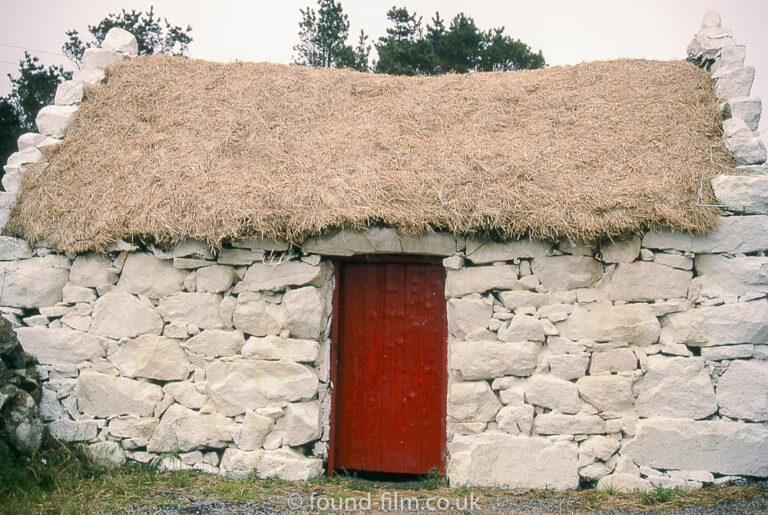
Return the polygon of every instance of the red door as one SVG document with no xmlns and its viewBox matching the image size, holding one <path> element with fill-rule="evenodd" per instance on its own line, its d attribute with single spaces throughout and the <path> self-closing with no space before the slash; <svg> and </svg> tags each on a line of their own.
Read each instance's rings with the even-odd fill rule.
<svg viewBox="0 0 768 515">
<path fill-rule="evenodd" d="M 446 356 L 445 271 L 441 265 L 428 262 L 343 262 L 337 268 L 337 294 L 334 315 L 334 401 L 329 470 L 347 470 L 395 473 L 424 474 L 434 468 L 444 472 L 445 444 Z"/>
</svg>

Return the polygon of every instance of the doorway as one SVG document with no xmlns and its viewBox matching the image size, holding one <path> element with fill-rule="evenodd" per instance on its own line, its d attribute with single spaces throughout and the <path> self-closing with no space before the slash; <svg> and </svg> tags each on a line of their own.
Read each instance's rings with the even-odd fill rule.
<svg viewBox="0 0 768 515">
<path fill-rule="evenodd" d="M 337 262 L 336 267 L 336 289 L 334 293 L 332 360 L 333 399 L 331 418 L 331 436 L 328 471 L 342 470 L 394 474 L 424 474 L 434 469 L 444 473 L 447 366 L 447 339 L 445 289 L 445 271 L 441 263 L 430 258 L 410 258 L 371 256 L 365 260 Z"/>
</svg>

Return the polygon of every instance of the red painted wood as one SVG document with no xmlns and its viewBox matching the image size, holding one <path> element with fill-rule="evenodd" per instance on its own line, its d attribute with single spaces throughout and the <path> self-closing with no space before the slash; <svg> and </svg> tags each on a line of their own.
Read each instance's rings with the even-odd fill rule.
<svg viewBox="0 0 768 515">
<path fill-rule="evenodd" d="M 332 377 L 334 381 L 329 471 L 341 469 L 378 472 L 423 474 L 434 468 L 444 471 L 445 445 L 446 347 L 447 334 L 444 295 L 445 272 L 442 266 L 422 261 L 406 262 L 387 259 L 382 262 L 342 262 L 337 267 L 332 344 Z"/>
</svg>

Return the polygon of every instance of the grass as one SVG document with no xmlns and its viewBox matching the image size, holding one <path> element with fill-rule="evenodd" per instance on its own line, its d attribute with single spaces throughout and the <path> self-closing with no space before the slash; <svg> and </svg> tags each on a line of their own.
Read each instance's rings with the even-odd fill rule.
<svg viewBox="0 0 768 515">
<path fill-rule="evenodd" d="M 134 506 L 160 506 L 184 508 L 201 499 L 255 503 L 268 503 L 276 509 L 287 510 L 287 499 L 291 494 L 300 496 L 306 502 L 313 495 L 333 500 L 337 503 L 370 495 L 375 500 L 386 494 L 393 495 L 394 489 L 376 487 L 348 473 L 301 482 L 284 481 L 277 478 L 259 479 L 253 475 L 239 480 L 183 470 L 160 474 L 153 466 L 135 464 L 118 467 L 95 464 L 76 448 L 49 442 L 50 448 L 32 459 L 19 458 L 0 446 L 0 513 L 16 514 L 97 513 L 129 511 Z M 552 489 L 525 490 L 499 490 L 465 487 L 450 489 L 441 474 L 434 470 L 410 489 L 396 491 L 400 497 L 416 497 L 420 499 L 439 497 L 458 499 L 474 496 L 481 506 L 510 505 L 524 511 L 526 504 L 546 503 L 552 511 L 617 510 L 658 510 L 722 504 L 732 500 L 759 498 L 768 503 L 765 484 L 705 488 L 690 492 L 660 488 L 646 493 L 621 493 L 610 490 L 599 491 L 594 489 L 559 492 Z"/>
</svg>

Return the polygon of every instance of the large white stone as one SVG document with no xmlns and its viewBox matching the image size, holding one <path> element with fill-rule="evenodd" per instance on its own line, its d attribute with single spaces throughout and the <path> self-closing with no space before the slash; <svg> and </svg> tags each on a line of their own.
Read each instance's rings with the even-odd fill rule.
<svg viewBox="0 0 768 515">
<path fill-rule="evenodd" d="M 568 292 L 540 293 L 529 291 L 504 291 L 499 294 L 500 299 L 505 307 L 511 310 L 515 310 L 520 307 L 531 306 L 538 308 L 549 305 L 558 304 L 567 304 L 576 303 L 577 298 L 576 293 L 572 291 Z"/>
<path fill-rule="evenodd" d="M 582 404 L 576 384 L 568 381 L 551 376 L 537 374 L 532 377 L 526 382 L 525 389 L 525 399 L 527 403 L 551 409 L 562 413 L 573 414 L 577 413 L 580 409 Z"/>
<path fill-rule="evenodd" d="M 220 293 L 228 289 L 232 284 L 236 276 L 232 267 L 223 265 L 214 265 L 199 268 L 196 273 L 196 291 L 201 292 Z"/>
<path fill-rule="evenodd" d="M 309 239 L 302 243 L 301 247 L 305 252 L 314 254 L 338 256 L 349 256 L 363 254 L 396 253 L 444 256 L 449 256 L 455 254 L 457 250 L 456 238 L 448 233 L 427 232 L 418 236 L 398 235 L 396 230 L 391 228 L 374 227 L 358 231 L 337 231 L 331 234 Z"/>
<path fill-rule="evenodd" d="M 545 335 L 544 329 L 540 320 L 532 316 L 517 314 L 510 320 L 501 327 L 498 331 L 498 339 L 504 341 L 523 341 L 527 340 L 534 341 L 545 341 Z"/>
<path fill-rule="evenodd" d="M 22 239 L 8 236 L 0 236 L 0 261 L 10 260 L 9 261 L 29 258 L 32 257 L 32 251 L 26 241 Z"/>
<path fill-rule="evenodd" d="M 510 265 L 501 266 L 481 266 L 447 271 L 446 286 L 446 297 L 461 297 L 471 293 L 482 293 L 492 290 L 504 290 L 515 289 L 518 282 L 518 267 Z"/>
<path fill-rule="evenodd" d="M 742 119 L 738 118 L 731 118 L 723 121 L 723 134 L 724 138 L 740 137 L 747 138 L 752 138 L 754 135 L 752 131 Z M 719 176 L 712 181 L 714 187 L 715 180 L 723 176 Z"/>
<path fill-rule="evenodd" d="M 292 403 L 287 406 L 285 410 L 285 426 L 282 440 L 285 445 L 292 446 L 298 446 L 319 439 L 322 434 L 321 406 L 319 401 L 309 401 L 311 402 Z"/>
<path fill-rule="evenodd" d="M 238 436 L 236 436 L 235 441 L 238 448 L 244 450 L 257 450 L 261 448 L 267 436 L 273 428 L 275 424 L 272 418 L 258 414 L 254 411 L 247 411 L 244 417 L 242 428 Z"/>
<path fill-rule="evenodd" d="M 763 299 L 755 301 L 721 305 L 696 309 L 668 315 L 668 321 L 661 333 L 660 341 L 665 344 L 672 344 L 677 343 L 689 345 L 702 346 L 736 344 L 759 344 L 768 341 L 768 300 Z"/>
<path fill-rule="evenodd" d="M 549 257 L 534 258 L 531 265 L 533 272 L 545 287 L 550 290 L 568 290 L 585 287 L 591 287 L 599 280 L 602 274 L 602 267 L 600 262 L 591 257 L 581 256 L 553 256 Z"/>
<path fill-rule="evenodd" d="M 230 416 L 241 414 L 248 410 L 278 405 L 284 406 L 289 402 L 309 400 L 317 393 L 318 378 L 311 370 L 302 365 L 285 361 L 272 361 L 241 359 L 229 362 L 217 361 L 206 363 L 206 392 L 220 413 Z"/>
<path fill-rule="evenodd" d="M 104 69 L 96 69 L 92 68 L 88 69 L 75 70 L 73 73 L 72 80 L 77 80 L 81 81 L 86 85 L 92 87 L 98 86 L 105 80 L 106 76 Z"/>
<path fill-rule="evenodd" d="M 641 243 L 639 238 L 634 238 L 627 240 L 619 240 L 611 242 L 604 242 L 600 248 L 603 261 L 607 263 L 629 263 L 637 259 L 640 251 Z"/>
<path fill-rule="evenodd" d="M 750 253 L 759 251 L 768 250 L 768 216 L 762 215 L 752 216 L 732 216 L 721 218 L 719 224 L 712 232 L 694 237 L 687 233 L 677 232 L 666 230 L 658 232 L 648 232 L 643 239 L 643 246 L 652 249 L 672 249 L 686 252 L 705 253 Z"/>
<path fill-rule="evenodd" d="M 733 98 L 727 101 L 723 106 L 726 116 L 742 119 L 752 131 L 758 130 L 761 117 L 761 111 L 762 107 L 760 97 L 752 96 L 754 97 L 745 97 Z"/>
<path fill-rule="evenodd" d="M 111 63 L 123 60 L 127 57 L 126 56 L 116 51 L 105 48 L 86 48 L 82 56 L 82 61 L 81 65 L 83 69 L 104 69 Z"/>
<path fill-rule="evenodd" d="M 506 242 L 498 242 L 473 237 L 468 239 L 466 243 L 466 258 L 475 264 L 486 264 L 501 261 L 510 261 L 521 258 L 532 258 L 546 256 L 550 252 L 551 245 L 538 240 L 525 239 Z"/>
<path fill-rule="evenodd" d="M 62 290 L 68 279 L 69 273 L 69 261 L 65 256 L 49 255 L 49 256 L 27 259 L 15 262 L 0 262 L 0 274 L 3 278 L 2 289 L 0 289 L 0 305 L 14 307 L 29 308 L 51 306 L 62 300 Z"/>
<path fill-rule="evenodd" d="M 285 326 L 289 330 L 291 335 L 299 338 L 318 339 L 325 325 L 325 304 L 323 295 L 315 287 L 304 287 L 286 292 L 283 298 L 282 304 L 285 308 L 287 318 Z"/>
<path fill-rule="evenodd" d="M 650 307 L 645 304 L 611 305 L 600 305 L 590 309 L 576 308 L 566 321 L 555 324 L 563 337 L 575 341 L 586 339 L 598 341 L 621 341 L 639 345 L 649 345 L 655 343 L 658 339 L 660 331 L 660 326 Z"/>
<path fill-rule="evenodd" d="M 447 318 L 449 331 L 458 338 L 468 334 L 488 327 L 493 307 L 482 299 L 478 298 L 450 299 L 447 304 Z"/>
<path fill-rule="evenodd" d="M 93 288 L 107 284 L 113 284 L 117 279 L 117 273 L 112 267 L 111 261 L 103 255 L 91 253 L 77 256 L 73 262 L 70 273 L 70 282 L 76 285 Z"/>
<path fill-rule="evenodd" d="M 19 152 L 32 148 L 36 148 L 39 149 L 48 145 L 57 143 L 60 141 L 35 132 L 21 134 L 17 140 Z"/>
<path fill-rule="evenodd" d="M 735 301 L 737 297 L 750 293 L 768 293 L 768 257 L 737 257 L 729 258 L 723 255 L 713 254 L 701 254 L 696 256 L 694 266 L 699 277 L 700 287 L 700 295 L 705 297 L 726 299 Z"/>
<path fill-rule="evenodd" d="M 102 357 L 104 353 L 102 345 L 103 339 L 95 336 L 65 328 L 27 327 L 16 328 L 17 336 L 24 350 L 35 357 L 40 364 L 51 364 L 78 363 L 86 361 L 94 361 Z"/>
<path fill-rule="evenodd" d="M 729 210 L 741 212 L 748 214 L 768 214 L 768 176 L 743 176 L 721 175 L 714 178 L 711 183 L 718 202 L 727 206 Z"/>
<path fill-rule="evenodd" d="M 595 375 L 609 373 L 632 371 L 637 368 L 637 358 L 634 352 L 628 348 L 618 348 L 593 353 L 590 365 L 590 374 Z"/>
<path fill-rule="evenodd" d="M 768 477 L 768 428 L 758 424 L 722 421 L 694 421 L 677 418 L 652 418 L 639 420 L 636 436 L 624 446 L 622 453 L 628 456 L 639 465 L 657 468 L 696 471 L 700 470 L 725 475 L 741 475 L 763 477 Z"/>
<path fill-rule="evenodd" d="M 52 437 L 62 441 L 68 442 L 89 441 L 94 439 L 98 434 L 98 425 L 96 421 L 92 420 L 80 420 L 76 421 L 63 419 L 54 421 L 46 425 L 49 432 Z"/>
<path fill-rule="evenodd" d="M 108 431 L 110 435 L 119 438 L 124 438 L 141 439 L 150 440 L 154 430 L 158 424 L 159 420 L 155 418 L 144 418 L 132 417 L 122 417 L 109 420 Z"/>
<path fill-rule="evenodd" d="M 88 303 L 96 300 L 96 295 L 93 289 L 77 286 L 69 283 L 64 286 L 62 291 L 63 297 L 63 302 L 69 304 L 84 303 Z"/>
<path fill-rule="evenodd" d="M 512 342 L 478 341 L 470 342 L 458 342 L 451 345 L 450 350 L 450 360 L 452 368 L 459 370 L 464 380 L 491 379 L 504 376 L 528 376 L 532 374 L 537 364 L 538 344 L 524 341 Z"/>
<path fill-rule="evenodd" d="M 647 373 L 632 387 L 637 396 L 636 405 L 637 413 L 642 417 L 664 416 L 699 419 L 705 418 L 718 410 L 712 382 L 702 360 L 697 358 L 671 357 L 654 355 L 647 358 Z"/>
<path fill-rule="evenodd" d="M 751 66 L 732 69 L 725 69 L 719 70 L 711 75 L 715 80 L 715 93 L 718 98 L 725 100 L 741 97 L 749 96 L 754 78 L 755 72 L 755 68 Z"/>
<path fill-rule="evenodd" d="M 756 422 L 768 422 L 768 362 L 755 360 L 751 361 L 736 360 L 732 362 L 717 384 L 717 403 L 720 407 L 720 415 Z"/>
<path fill-rule="evenodd" d="M 160 260 L 151 254 L 139 253 L 131 253 L 126 260 L 117 286 L 130 293 L 147 295 L 152 298 L 157 298 L 179 292 L 184 289 L 184 280 L 187 275 L 186 271 L 175 268 L 170 260 Z"/>
<path fill-rule="evenodd" d="M 716 73 L 720 71 L 731 70 L 737 69 L 743 67 L 746 54 L 746 45 L 732 45 L 723 48 L 721 51 L 719 56 L 712 65 L 710 69 L 711 73 Z"/>
<path fill-rule="evenodd" d="M 178 340 L 156 335 L 143 335 L 136 338 L 121 342 L 117 350 L 108 356 L 109 361 L 118 368 L 123 376 L 153 379 L 168 381 L 185 379 L 188 373 L 190 364 L 186 354 L 180 345 Z"/>
<path fill-rule="evenodd" d="M 219 313 L 219 309 L 222 299 L 220 294 L 206 293 L 179 293 L 160 299 L 158 310 L 166 322 L 180 322 L 194 325 L 202 329 L 219 329 L 224 327 Z"/>
<path fill-rule="evenodd" d="M 39 133 L 43 135 L 55 138 L 63 138 L 66 133 L 67 128 L 73 119 L 78 109 L 78 106 L 46 106 L 41 109 L 36 118 L 36 123 Z"/>
<path fill-rule="evenodd" d="M 78 408 L 85 413 L 98 417 L 113 417 L 122 415 L 151 416 L 157 404 L 164 396 L 161 387 L 150 383 L 93 372 L 86 371 L 81 373 L 77 381 L 75 391 Z"/>
<path fill-rule="evenodd" d="M 246 357 L 263 360 L 288 360 L 298 362 L 313 362 L 317 361 L 319 353 L 319 343 L 314 340 L 302 340 L 298 339 L 282 338 L 278 336 L 267 336 L 265 337 L 253 337 L 249 338 L 246 344 L 242 347 L 241 354 Z"/>
<path fill-rule="evenodd" d="M 632 380 L 628 377 L 616 375 L 598 375 L 581 377 L 576 383 L 578 387 L 579 395 L 607 418 L 614 418 L 623 416 L 631 413 L 633 409 L 634 399 L 632 391 Z"/>
<path fill-rule="evenodd" d="M 238 428 L 234 421 L 218 413 L 202 414 L 179 405 L 175 404 L 166 409 L 147 446 L 147 452 L 154 452 L 189 451 L 205 447 L 218 448 L 223 448 L 234 439 L 232 435 Z"/>
<path fill-rule="evenodd" d="M 107 33 L 101 44 L 101 48 L 123 53 L 129 56 L 138 56 L 138 45 L 135 36 L 129 32 L 119 27 L 112 27 Z"/>
<path fill-rule="evenodd" d="M 602 461 L 606 461 L 620 448 L 620 442 L 618 438 L 607 436 L 594 435 L 588 438 L 579 445 L 579 459 L 580 465 L 587 465 L 598 459 Z"/>
<path fill-rule="evenodd" d="M 517 436 L 495 431 L 472 435 L 455 436 L 450 445 L 450 460 L 447 471 L 447 476 L 452 486 L 479 486 L 513 488 L 544 488 L 567 489 L 577 488 L 579 482 L 577 446 L 572 442 L 553 442 L 546 438 L 526 436 Z"/>
<path fill-rule="evenodd" d="M 572 354 L 563 354 L 553 355 L 548 358 L 550 369 L 553 376 L 566 380 L 576 379 L 584 376 L 590 361 L 590 356 L 585 353 L 576 353 Z"/>
<path fill-rule="evenodd" d="M 208 357 L 215 357 L 235 355 L 239 352 L 245 343 L 243 333 L 239 331 L 212 329 L 205 329 L 200 333 L 182 343 L 182 347 L 191 353 L 198 354 Z"/>
<path fill-rule="evenodd" d="M 487 422 L 494 419 L 502 405 L 486 381 L 474 381 L 472 382 L 455 382 L 449 386 L 448 405 L 448 416 L 456 421 L 473 422 Z"/>
<path fill-rule="evenodd" d="M 596 415 L 570 415 L 551 412 L 550 413 L 540 414 L 534 418 L 534 433 L 545 435 L 556 435 L 563 434 L 567 435 L 580 434 L 600 434 L 606 432 L 605 423 L 602 418 Z"/>
<path fill-rule="evenodd" d="M 205 395 L 199 392 L 193 383 L 184 381 L 182 382 L 176 382 L 168 383 L 163 387 L 163 391 L 169 395 L 180 404 L 188 408 L 195 409 L 199 409 L 203 406 L 205 399 Z"/>
<path fill-rule="evenodd" d="M 129 338 L 144 334 L 161 334 L 163 327 L 163 320 L 157 312 L 134 296 L 121 291 L 111 291 L 98 299 L 94 304 L 91 327 L 90 332 L 99 335 L 116 339 Z"/>
<path fill-rule="evenodd" d="M 272 304 L 262 300 L 254 300 L 244 303 L 238 303 L 235 308 L 233 316 L 233 323 L 236 328 L 250 335 L 257 336 L 275 335 L 279 334 L 284 326 L 286 317 L 285 307 L 281 305 Z"/>
<path fill-rule="evenodd" d="M 312 265 L 299 261 L 288 261 L 278 265 L 274 265 L 263 263 L 255 263 L 249 267 L 243 279 L 235 287 L 235 293 L 266 290 L 277 291 L 282 290 L 289 286 L 300 286 L 307 285 L 320 286 L 329 270 L 325 265 Z"/>
<path fill-rule="evenodd" d="M 733 156 L 736 165 L 752 165 L 764 163 L 766 160 L 766 147 L 758 137 L 751 137 L 749 138 L 739 137 L 727 138 L 724 140 L 726 148 Z"/>
<path fill-rule="evenodd" d="M 60 83 L 57 88 L 54 99 L 54 104 L 61 106 L 71 105 L 80 103 L 83 98 L 84 93 L 83 88 L 84 84 L 82 80 L 71 80 Z"/>
<path fill-rule="evenodd" d="M 532 429 L 534 414 L 534 410 L 533 406 L 527 405 L 521 405 L 517 406 L 504 406 L 497 414 L 495 419 L 500 430 L 504 431 L 511 434 L 516 434 L 529 435 Z"/>
<path fill-rule="evenodd" d="M 298 451 L 291 449 L 281 448 L 274 450 L 264 451 L 257 467 L 257 475 L 261 478 L 267 478 L 278 477 L 284 480 L 291 481 L 304 481 L 322 475 L 323 471 L 323 463 L 322 459 L 306 457 Z"/>
<path fill-rule="evenodd" d="M 653 301 L 658 299 L 685 298 L 692 278 L 692 272 L 674 269 L 669 267 L 651 262 L 639 262 L 619 264 L 610 279 L 609 296 L 610 300 L 639 301 Z"/>
</svg>

